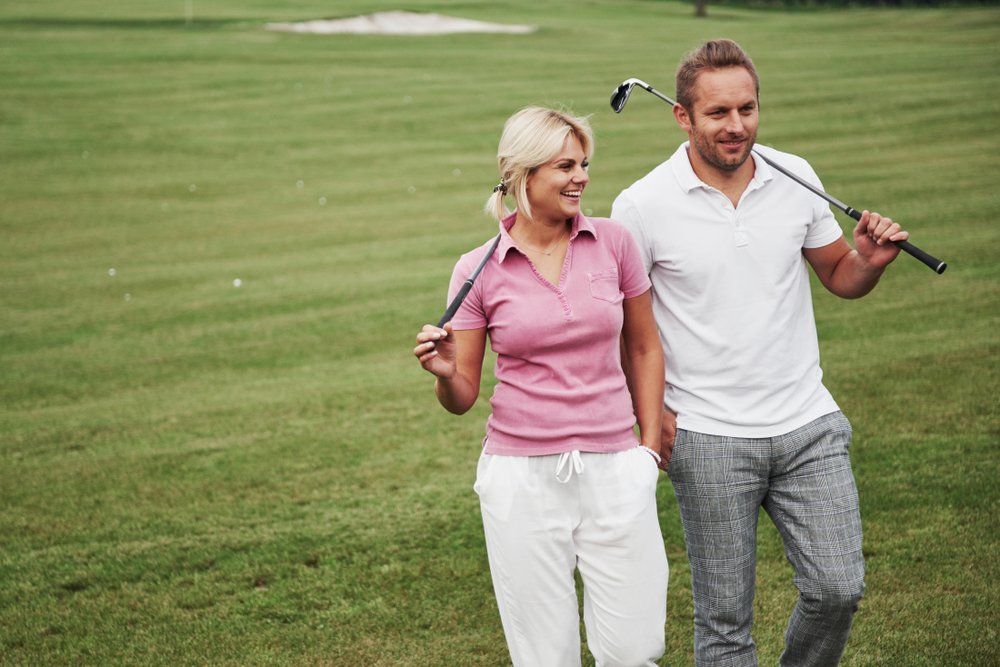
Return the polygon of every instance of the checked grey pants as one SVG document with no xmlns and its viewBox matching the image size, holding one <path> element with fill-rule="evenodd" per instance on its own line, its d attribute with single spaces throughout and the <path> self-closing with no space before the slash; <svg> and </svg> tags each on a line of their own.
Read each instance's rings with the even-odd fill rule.
<svg viewBox="0 0 1000 667">
<path fill-rule="evenodd" d="M 701 434 L 679 429 L 668 471 L 679 503 L 691 569 L 695 616 L 695 656 L 698 667 L 717 666 L 737 667 L 757 665 L 756 649 L 751 636 L 756 562 L 757 524 L 760 506 L 766 510 L 783 538 L 785 553 L 795 572 L 794 582 L 800 594 L 786 631 L 786 646 L 779 663 L 784 667 L 837 665 L 847 642 L 853 616 L 864 589 L 863 577 L 862 534 L 857 492 L 848 455 L 852 427 L 840 411 L 824 416 L 786 435 L 770 438 L 736 438 Z"/>
</svg>

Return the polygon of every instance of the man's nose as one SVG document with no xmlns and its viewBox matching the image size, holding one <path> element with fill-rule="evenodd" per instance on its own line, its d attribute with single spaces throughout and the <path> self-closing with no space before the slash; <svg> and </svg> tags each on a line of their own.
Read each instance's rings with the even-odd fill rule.
<svg viewBox="0 0 1000 667">
<path fill-rule="evenodd" d="M 741 133 L 743 130 L 743 125 L 742 118 L 738 110 L 734 109 L 727 116 L 726 130 L 735 133 Z"/>
</svg>

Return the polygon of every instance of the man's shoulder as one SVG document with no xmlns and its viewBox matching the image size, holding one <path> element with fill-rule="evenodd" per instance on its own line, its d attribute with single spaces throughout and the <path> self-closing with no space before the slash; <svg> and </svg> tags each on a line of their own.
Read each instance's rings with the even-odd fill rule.
<svg viewBox="0 0 1000 667">
<path fill-rule="evenodd" d="M 623 190 L 620 196 L 630 199 L 642 200 L 647 196 L 652 196 L 657 199 L 663 196 L 664 188 L 669 187 L 671 183 L 676 184 L 677 180 L 674 174 L 674 161 L 678 158 L 675 154 L 655 167 Z"/>
<path fill-rule="evenodd" d="M 626 226 L 620 221 L 616 219 L 605 217 L 596 217 L 588 216 L 587 219 L 593 228 L 596 238 L 601 239 L 605 238 L 611 240 L 623 237 L 628 231 Z"/>
<path fill-rule="evenodd" d="M 795 154 L 782 151 L 776 149 L 762 144 L 755 144 L 753 150 L 760 155 L 774 162 L 783 167 L 797 172 L 803 170 L 812 171 L 812 168 L 807 160 Z"/>
</svg>

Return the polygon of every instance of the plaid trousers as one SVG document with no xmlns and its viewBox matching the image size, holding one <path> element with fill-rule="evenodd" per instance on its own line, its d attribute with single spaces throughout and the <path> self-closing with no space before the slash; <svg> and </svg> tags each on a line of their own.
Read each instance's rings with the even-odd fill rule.
<svg viewBox="0 0 1000 667">
<path fill-rule="evenodd" d="M 786 630 L 786 647 L 779 662 L 784 667 L 837 665 L 844 650 L 854 614 L 864 589 L 864 569 L 858 496 L 848 454 L 852 427 L 840 411 L 824 416 L 788 434 L 770 438 L 737 438 L 702 434 L 679 429 L 668 471 L 679 503 L 691 569 L 695 616 L 695 654 L 697 667 L 718 666 L 737 667 L 757 665 L 756 649 L 751 635 L 756 562 L 757 524 L 760 506 L 768 513 L 783 539 L 786 556 L 794 568 L 799 598 Z"/>
</svg>

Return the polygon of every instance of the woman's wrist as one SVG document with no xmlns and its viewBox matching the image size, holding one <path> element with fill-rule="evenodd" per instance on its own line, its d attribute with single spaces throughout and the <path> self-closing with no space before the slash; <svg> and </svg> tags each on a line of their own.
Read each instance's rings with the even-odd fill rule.
<svg viewBox="0 0 1000 667">
<path fill-rule="evenodd" d="M 649 453 L 654 459 L 658 465 L 661 463 L 661 456 L 658 447 L 654 448 L 655 447 L 649 445 L 640 443 L 640 447 L 646 449 Z"/>
</svg>

